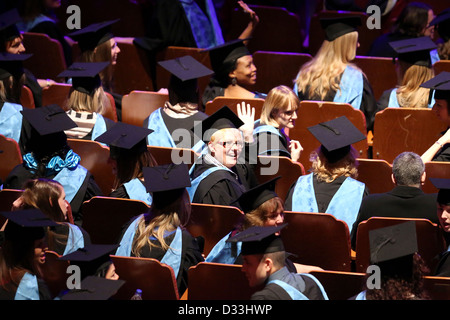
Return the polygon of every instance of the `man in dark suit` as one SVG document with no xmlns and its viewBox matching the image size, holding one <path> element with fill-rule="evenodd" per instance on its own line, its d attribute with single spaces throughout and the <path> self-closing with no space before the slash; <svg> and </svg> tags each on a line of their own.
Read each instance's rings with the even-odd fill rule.
<svg viewBox="0 0 450 320">
<path fill-rule="evenodd" d="M 438 223 L 436 214 L 437 206 L 436 199 L 438 194 L 426 194 L 421 190 L 421 186 L 424 182 L 426 177 L 425 167 L 419 155 L 411 152 L 403 152 L 394 159 L 392 169 L 392 179 L 395 185 L 393 189 L 387 193 L 373 194 L 368 196 L 363 199 L 357 218 L 353 226 L 351 234 L 351 242 L 353 250 L 356 246 L 356 236 L 359 223 L 375 216 L 380 217 L 421 218 L 428 219 L 434 223 Z"/>
</svg>

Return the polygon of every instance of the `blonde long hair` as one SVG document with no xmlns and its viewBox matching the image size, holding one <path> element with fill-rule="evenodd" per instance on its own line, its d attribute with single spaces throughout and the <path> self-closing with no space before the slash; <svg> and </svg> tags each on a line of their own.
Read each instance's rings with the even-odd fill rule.
<svg viewBox="0 0 450 320">
<path fill-rule="evenodd" d="M 95 91 L 92 95 L 72 89 L 68 99 L 66 108 L 79 112 L 83 111 L 87 112 L 103 114 L 106 110 L 109 100 L 104 91 L 100 85 Z"/>
<path fill-rule="evenodd" d="M 299 91 L 304 92 L 308 97 L 317 96 L 323 100 L 330 91 L 336 91 L 340 89 L 340 76 L 348 65 L 362 71 L 350 62 L 355 59 L 358 40 L 358 32 L 354 31 L 346 34 L 331 41 L 325 40 L 314 58 L 302 66 L 295 80 Z"/>
<path fill-rule="evenodd" d="M 168 231 L 172 231 L 185 225 L 189 219 L 191 211 L 189 196 L 186 189 L 182 189 L 173 201 L 174 193 L 170 191 L 161 194 L 153 193 L 152 206 L 148 214 L 143 215 L 140 219 L 137 229 L 135 239 L 133 240 L 132 251 L 136 257 L 140 257 L 140 252 L 143 247 L 147 245 L 151 247 L 160 247 L 150 241 L 150 237 L 154 237 L 159 241 L 161 249 L 166 250 L 170 248 L 164 238 L 164 234 Z M 172 199 L 168 203 L 167 199 Z"/>
<path fill-rule="evenodd" d="M 264 102 L 262 110 L 260 119 L 260 123 L 266 125 L 270 125 L 278 127 L 278 124 L 274 118 L 274 116 L 278 114 L 279 111 L 285 111 L 291 108 L 293 110 L 297 110 L 300 105 L 300 101 L 298 97 L 291 88 L 281 85 L 271 89 L 268 94 Z"/>
<path fill-rule="evenodd" d="M 423 66 L 415 65 L 411 65 L 406 71 L 403 77 L 402 84 L 397 90 L 397 99 L 401 107 L 406 108 L 428 108 L 429 89 L 420 87 L 421 84 L 433 78 L 434 77 L 434 73 L 433 69 Z"/>
</svg>

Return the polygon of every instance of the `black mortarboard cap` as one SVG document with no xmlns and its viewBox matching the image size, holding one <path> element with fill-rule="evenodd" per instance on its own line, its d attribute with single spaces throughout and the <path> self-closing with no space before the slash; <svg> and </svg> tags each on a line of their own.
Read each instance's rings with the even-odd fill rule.
<svg viewBox="0 0 450 320">
<path fill-rule="evenodd" d="M 392 226 L 371 230 L 369 231 L 370 253 L 370 261 L 375 264 L 400 258 L 413 254 L 418 251 L 416 228 L 415 221 L 407 221 L 409 222 L 400 223 Z"/>
<path fill-rule="evenodd" d="M 31 125 L 41 136 L 64 131 L 78 126 L 66 113 L 62 108 L 55 104 L 33 109 L 24 108 L 21 112 L 23 116 Z"/>
<path fill-rule="evenodd" d="M 230 128 L 234 128 L 239 129 L 244 123 L 228 106 L 224 106 L 213 114 L 208 117 L 198 124 L 191 129 L 200 139 L 206 143 L 210 141 L 213 134 L 217 131 L 223 129 Z"/>
<path fill-rule="evenodd" d="M 341 115 L 341 117 L 328 121 L 319 124 L 308 128 L 311 133 L 322 145 L 322 151 L 330 163 L 333 163 L 339 160 L 349 152 L 351 144 L 358 142 L 367 138 L 358 128 L 357 129 L 347 117 Z"/>
<path fill-rule="evenodd" d="M 320 20 L 321 25 L 325 32 L 325 40 L 332 41 L 339 37 L 351 32 L 357 31 L 357 27 L 361 25 L 361 18 L 358 16 L 346 16 L 342 17 L 322 18 Z"/>
<path fill-rule="evenodd" d="M 228 239 L 227 242 L 242 242 L 241 255 L 263 254 L 285 251 L 283 243 L 281 237 L 274 234 L 278 232 L 288 224 L 283 224 L 278 226 L 254 226 L 244 230 L 236 235 Z"/>
<path fill-rule="evenodd" d="M 450 38 L 450 8 L 447 8 L 441 12 L 431 21 L 429 25 L 431 26 L 435 26 L 436 27 L 439 34 L 446 43 Z"/>
<path fill-rule="evenodd" d="M 84 278 L 91 275 L 97 275 L 100 273 L 104 273 L 103 271 L 109 266 L 110 260 L 109 254 L 116 250 L 119 245 L 117 244 L 88 244 L 83 248 L 81 248 L 69 254 L 63 256 L 58 259 L 61 260 L 68 260 L 73 265 L 78 265 L 81 270 L 81 277 Z"/>
<path fill-rule="evenodd" d="M 430 182 L 438 189 L 439 189 L 437 197 L 437 203 L 444 205 L 450 205 L 450 179 L 442 178 L 429 178 Z"/>
<path fill-rule="evenodd" d="M 444 71 L 443 71 L 433 78 L 427 81 L 420 85 L 420 87 L 429 88 L 430 90 L 430 101 L 434 90 L 435 91 L 434 95 L 434 99 L 450 99 L 450 72 Z"/>
<path fill-rule="evenodd" d="M 256 209 L 265 202 L 273 198 L 278 197 L 275 191 L 276 181 L 282 177 L 278 176 L 249 190 L 244 193 L 235 201 L 239 203 L 239 207 L 243 210 L 244 213 L 248 213 Z"/>
<path fill-rule="evenodd" d="M 184 56 L 173 59 L 158 62 L 162 67 L 178 78 L 182 81 L 184 81 L 196 79 L 213 74 L 213 71 L 208 68 L 189 55 Z"/>
<path fill-rule="evenodd" d="M 0 41 L 4 42 L 13 40 L 15 38 L 20 36 L 20 32 L 15 24 L 22 20 L 16 8 L 15 8 L 0 14 Z"/>
<path fill-rule="evenodd" d="M 418 65 L 422 66 L 431 67 L 432 63 L 431 64 L 430 50 L 434 49 L 438 46 L 427 36 L 421 37 L 401 40 L 397 41 L 389 42 L 389 45 L 393 48 L 397 55 L 398 59 L 409 63 L 414 65 Z"/>
<path fill-rule="evenodd" d="M 191 183 L 189 173 L 189 169 L 185 163 L 177 164 L 171 164 L 163 165 L 152 167 L 144 167 L 143 171 L 145 183 L 144 183 L 147 191 L 152 193 L 169 191 L 186 188 L 191 186 Z"/>
<path fill-rule="evenodd" d="M 69 67 L 57 76 L 60 77 L 72 78 L 72 85 L 73 89 L 87 94 L 93 94 L 96 89 L 101 86 L 101 82 L 100 78 L 99 73 L 109 65 L 109 62 L 76 62 Z"/>
<path fill-rule="evenodd" d="M 252 55 L 244 43 L 245 39 L 237 39 L 224 43 L 224 44 L 207 49 L 206 51 L 208 51 L 212 68 L 216 74 L 222 74 L 227 73 L 231 71 L 231 69 L 239 58 L 248 55 Z"/>
<path fill-rule="evenodd" d="M 81 281 L 80 285 L 81 289 L 74 289 L 67 291 L 63 296 L 62 294 L 61 300 L 107 300 L 116 293 L 125 282 L 124 280 L 112 280 L 101 277 L 93 276 L 89 276 Z"/>
<path fill-rule="evenodd" d="M 116 122 L 111 128 L 94 140 L 106 144 L 112 147 L 124 149 L 128 152 L 142 153 L 147 151 L 147 145 L 146 140 L 147 136 L 153 132 L 153 130 L 148 128 L 140 127 L 133 125 L 121 122 Z"/>
<path fill-rule="evenodd" d="M 48 217 L 39 209 L 27 209 L 25 210 L 2 212 L 1 213 L 8 221 L 4 231 L 5 240 L 19 241 L 28 239 L 34 240 L 43 238 L 45 235 L 45 231 L 42 227 L 55 226 L 58 224 Z"/>
<path fill-rule="evenodd" d="M 8 77 L 13 76 L 18 79 L 24 72 L 23 65 L 23 61 L 27 59 L 33 55 L 31 54 L 13 54 L 5 52 L 0 53 L 0 81 Z"/>
<path fill-rule="evenodd" d="M 66 35 L 71 38 L 76 41 L 77 41 L 81 51 L 93 50 L 96 47 L 109 39 L 113 38 L 113 34 L 111 32 L 111 25 L 115 23 L 121 19 L 114 19 L 116 20 L 111 20 L 92 24 L 86 27 Z"/>
</svg>

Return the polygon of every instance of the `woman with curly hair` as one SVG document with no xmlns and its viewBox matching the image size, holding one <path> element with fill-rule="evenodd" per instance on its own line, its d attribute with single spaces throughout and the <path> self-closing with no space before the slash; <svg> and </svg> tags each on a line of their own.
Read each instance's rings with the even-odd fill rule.
<svg viewBox="0 0 450 320">
<path fill-rule="evenodd" d="M 320 148 L 311 154 L 312 170 L 310 174 L 300 176 L 296 182 L 292 185 L 285 202 L 287 211 L 307 212 L 330 213 L 338 219 L 345 221 L 351 230 L 353 224 L 356 219 L 362 198 L 370 193 L 364 183 L 356 180 L 358 174 L 357 165 L 357 151 L 350 145 L 366 138 L 345 116 L 330 121 L 322 123 L 308 129 L 322 144 Z"/>
<path fill-rule="evenodd" d="M 180 296 L 184 293 L 187 287 L 187 278 L 189 268 L 204 260 L 197 240 L 184 227 L 189 219 L 191 211 L 190 198 L 185 188 L 191 185 L 187 165 L 183 164 L 177 165 L 172 164 L 145 168 L 146 187 L 148 191 L 152 193 L 153 202 L 148 213 L 142 214 L 132 219 L 126 227 L 120 241 L 120 245 L 115 255 L 154 258 L 172 267 L 176 278 Z"/>
<path fill-rule="evenodd" d="M 40 178 L 30 180 L 25 183 L 22 194 L 13 204 L 14 210 L 29 209 L 36 208 L 40 210 L 49 218 L 57 223 L 57 226 L 47 228 L 46 232 L 48 244 L 48 249 L 61 255 L 65 255 L 71 253 L 84 246 L 90 243 L 90 238 L 86 231 L 79 227 L 70 223 L 68 218 L 69 204 L 65 198 L 66 195 L 63 187 L 59 182 L 49 179 Z"/>
<path fill-rule="evenodd" d="M 418 249 L 415 222 L 411 221 L 396 225 L 372 230 L 369 235 L 370 247 L 370 262 L 373 269 L 372 273 L 368 273 L 363 289 L 359 294 L 348 300 L 430 300 L 429 296 L 427 292 L 424 288 L 424 282 L 423 277 L 429 274 L 429 269 L 422 258 L 417 252 Z"/>
<path fill-rule="evenodd" d="M 294 89 L 301 101 L 305 100 L 328 101 L 351 104 L 353 108 L 360 110 L 364 113 L 367 125 L 367 131 L 372 130 L 376 107 L 376 101 L 374 97 L 372 88 L 366 76 L 357 66 L 352 63 L 356 56 L 356 52 L 358 45 L 358 37 L 357 26 L 361 24 L 360 17 L 346 17 L 344 18 L 337 18 L 321 19 L 321 24 L 326 36 L 322 45 L 317 53 L 312 60 L 302 66 L 294 82 Z"/>
</svg>

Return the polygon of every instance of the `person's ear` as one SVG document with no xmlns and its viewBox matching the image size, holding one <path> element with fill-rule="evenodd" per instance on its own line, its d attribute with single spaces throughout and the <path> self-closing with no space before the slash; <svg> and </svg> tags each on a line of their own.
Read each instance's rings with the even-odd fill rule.
<svg viewBox="0 0 450 320">
<path fill-rule="evenodd" d="M 421 185 L 425 185 L 424 184 L 426 180 L 426 172 L 424 171 L 421 176 Z"/>
<path fill-rule="evenodd" d="M 264 261 L 264 270 L 269 274 L 273 267 L 273 260 L 270 258 L 265 258 Z"/>
<path fill-rule="evenodd" d="M 396 184 L 396 180 L 393 174 L 391 174 L 391 179 L 394 184 L 395 186 Z"/>
<path fill-rule="evenodd" d="M 211 154 L 212 155 L 213 155 L 215 151 L 215 147 L 213 143 L 210 141 L 208 143 L 208 148 Z"/>
</svg>

